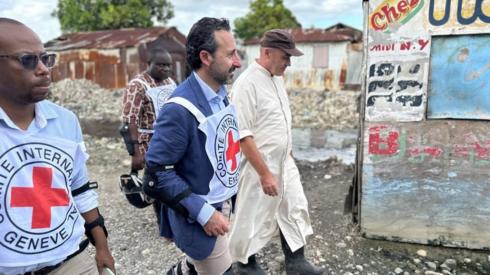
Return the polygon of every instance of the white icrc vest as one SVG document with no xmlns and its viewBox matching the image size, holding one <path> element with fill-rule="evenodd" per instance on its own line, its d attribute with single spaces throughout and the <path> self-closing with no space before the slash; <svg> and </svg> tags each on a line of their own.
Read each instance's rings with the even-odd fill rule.
<svg viewBox="0 0 490 275">
<path fill-rule="evenodd" d="M 62 258 L 76 251 L 84 233 L 84 221 L 73 200 L 70 189 L 75 171 L 74 166 L 76 162 L 75 157 L 81 157 L 77 143 L 66 139 L 51 137 L 44 137 L 37 135 L 20 135 L 7 131 L 2 131 L 2 136 L 0 140 L 0 265 L 5 267 L 26 266 Z"/>
<path fill-rule="evenodd" d="M 172 84 L 163 85 L 156 87 L 151 88 L 147 83 L 142 80 L 137 78 L 138 79 L 134 79 L 129 83 L 133 82 L 137 82 L 141 84 L 145 87 L 145 92 L 147 96 L 151 99 L 155 112 L 155 116 L 157 116 L 159 111 L 175 89 L 176 85 L 172 80 Z M 151 129 L 139 129 L 139 132 L 152 133 L 155 131 Z"/>
<path fill-rule="evenodd" d="M 192 113 L 199 122 L 198 128 L 206 135 L 206 153 L 214 169 L 214 173 L 209 185 L 210 192 L 206 195 L 201 195 L 208 203 L 212 204 L 222 202 L 232 197 L 238 190 L 239 171 L 241 156 L 240 149 L 239 130 L 236 115 L 236 111 L 234 105 L 230 104 L 220 111 L 208 117 L 204 116 L 202 112 L 189 101 L 181 97 L 173 97 L 165 103 L 173 102 L 182 106 Z"/>
</svg>

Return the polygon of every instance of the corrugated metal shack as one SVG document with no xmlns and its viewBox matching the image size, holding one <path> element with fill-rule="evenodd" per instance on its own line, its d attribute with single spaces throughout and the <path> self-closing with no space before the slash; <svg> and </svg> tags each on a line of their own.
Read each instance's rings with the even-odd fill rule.
<svg viewBox="0 0 490 275">
<path fill-rule="evenodd" d="M 344 89 L 359 90 L 361 82 L 360 75 L 361 75 L 362 47 L 362 32 L 354 28 L 339 23 L 326 29 L 302 29 L 298 28 L 289 30 L 297 42 L 297 46 L 304 54 L 303 56 L 291 58 L 291 66 L 286 70 L 285 74 L 286 88 L 291 89 L 311 89 L 319 91 L 328 90 L 340 90 Z M 259 55 L 259 43 L 260 39 L 252 39 L 244 42 L 246 54 L 246 64 L 253 62 Z"/>
<path fill-rule="evenodd" d="M 490 1 L 436 0 L 364 0 L 365 29 L 363 72 L 362 107 L 357 168 L 357 195 L 360 199 L 357 210 L 362 232 L 368 237 L 410 242 L 482 249 L 490 249 L 490 127 L 490 53 L 487 49 L 490 44 Z"/>
<path fill-rule="evenodd" d="M 47 50 L 59 54 L 57 64 L 53 69 L 53 80 L 58 81 L 65 78 L 76 79 L 84 78 L 93 81 L 102 87 L 112 89 L 125 87 L 128 81 L 134 76 L 147 68 L 147 49 L 157 46 L 167 49 L 173 57 L 174 67 L 174 79 L 179 82 L 186 77 L 185 47 L 186 37 L 174 27 L 151 27 L 149 28 L 137 28 L 88 32 L 81 32 L 65 34 L 44 44 Z"/>
</svg>

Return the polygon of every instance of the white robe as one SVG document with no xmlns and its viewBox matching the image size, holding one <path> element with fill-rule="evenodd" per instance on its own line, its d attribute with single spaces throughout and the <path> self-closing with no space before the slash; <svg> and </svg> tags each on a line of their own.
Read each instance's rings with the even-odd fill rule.
<svg viewBox="0 0 490 275">
<path fill-rule="evenodd" d="M 263 159 L 279 183 L 279 196 L 271 197 L 263 193 L 258 174 L 246 157 L 242 155 L 241 170 L 237 200 L 230 237 L 230 250 L 234 260 L 246 263 L 249 256 L 256 253 L 268 243 L 277 234 L 280 227 L 290 247 L 294 251 L 305 245 L 307 236 L 313 233 L 308 212 L 308 204 L 301 184 L 299 172 L 291 155 L 292 146 L 291 123 L 291 113 L 283 78 L 272 75 L 264 68 L 254 61 L 239 77 L 234 84 L 231 93 L 231 98 L 237 109 L 241 139 L 248 136 L 252 136 Z"/>
</svg>

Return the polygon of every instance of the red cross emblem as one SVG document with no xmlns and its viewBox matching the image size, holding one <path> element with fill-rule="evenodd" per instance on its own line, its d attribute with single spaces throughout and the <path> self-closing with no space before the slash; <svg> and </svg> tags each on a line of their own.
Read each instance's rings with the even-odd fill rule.
<svg viewBox="0 0 490 275">
<path fill-rule="evenodd" d="M 237 167 L 237 163 L 236 154 L 240 152 L 240 147 L 239 140 L 235 141 L 233 140 L 233 136 L 232 131 L 229 131 L 227 136 L 228 140 L 228 147 L 226 150 L 226 161 L 232 160 L 232 164 L 231 171 L 235 171 Z"/>
<path fill-rule="evenodd" d="M 69 200 L 67 192 L 62 188 L 51 188 L 53 173 L 52 168 L 46 167 L 33 167 L 33 171 L 32 175 L 33 181 L 33 187 L 13 187 L 12 190 L 10 207 L 32 207 L 32 229 L 43 228 L 51 228 L 51 207 L 62 206 L 69 206 Z"/>
</svg>

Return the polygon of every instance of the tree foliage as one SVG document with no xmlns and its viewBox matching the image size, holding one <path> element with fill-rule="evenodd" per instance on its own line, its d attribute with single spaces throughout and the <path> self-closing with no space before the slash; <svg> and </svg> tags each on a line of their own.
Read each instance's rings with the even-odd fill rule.
<svg viewBox="0 0 490 275">
<path fill-rule="evenodd" d="M 238 37 L 245 40 L 260 36 L 268 30 L 275 28 L 291 28 L 302 27 L 296 19 L 292 12 L 283 5 L 283 0 L 253 0 L 250 4 L 250 12 L 243 17 L 238 18 L 234 20 L 235 32 Z"/>
<path fill-rule="evenodd" d="M 58 18 L 63 32 L 89 31 L 109 29 L 114 29 L 136 27 L 149 27 L 153 26 L 153 19 L 164 24 L 174 16 L 173 10 L 173 6 L 169 0 L 59 0 L 57 8 L 51 15 Z"/>
</svg>

